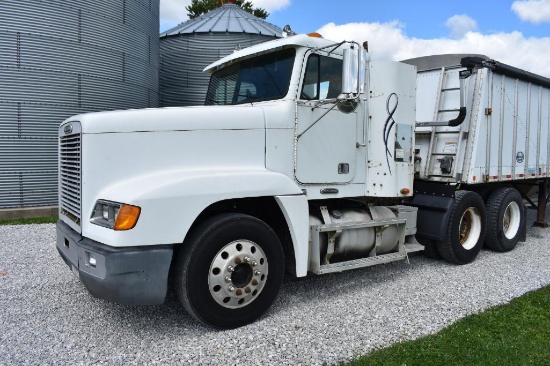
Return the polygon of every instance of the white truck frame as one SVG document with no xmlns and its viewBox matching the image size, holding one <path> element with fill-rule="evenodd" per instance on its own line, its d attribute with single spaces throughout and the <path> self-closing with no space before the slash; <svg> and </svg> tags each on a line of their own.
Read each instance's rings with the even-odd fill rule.
<svg viewBox="0 0 550 366">
<path fill-rule="evenodd" d="M 525 222 L 522 190 L 511 188 L 511 180 L 491 181 L 493 155 L 484 161 L 479 155 L 494 151 L 480 149 L 486 136 L 494 136 L 482 124 L 491 124 L 491 113 L 484 120 L 479 111 L 491 107 L 495 116 L 504 108 L 494 104 L 495 92 L 487 99 L 487 85 L 494 84 L 498 70 L 476 59 L 451 71 L 426 69 L 417 74 L 416 66 L 398 62 L 371 61 L 365 48 L 353 42 L 336 43 L 313 35 L 295 35 L 247 48 L 224 58 L 206 68 L 212 75 L 205 106 L 118 111 L 75 115 L 62 123 L 59 130 L 59 214 L 57 246 L 60 255 L 93 296 L 125 304 L 162 304 L 171 283 L 185 309 L 198 321 L 217 328 L 235 328 L 254 321 L 273 303 L 281 286 L 285 267 L 291 275 L 322 274 L 407 259 L 408 253 L 425 249 L 430 256 L 440 256 L 457 265 L 473 261 L 484 243 L 499 251 L 511 250 L 520 239 Z M 535 113 L 528 114 L 529 123 L 548 130 L 548 79 L 539 77 L 527 87 L 540 103 L 537 122 L 530 122 Z M 530 172 L 532 161 L 542 174 L 521 177 L 528 186 L 546 181 L 548 153 L 538 153 L 536 160 L 530 149 L 523 174 Z M 447 109 L 441 82 L 432 88 L 438 71 L 451 86 L 460 70 L 463 88 L 452 86 L 463 98 L 449 98 Z M 539 138 L 536 151 L 549 150 L 548 143 Z M 513 136 L 529 145 L 533 134 Z M 508 117 L 498 117 L 501 125 L 510 123 Z M 503 167 L 496 175 L 509 175 Z M 427 89 L 436 94 L 426 99 Z M 448 146 L 456 144 L 451 156 Z M 438 110 L 432 117 L 425 111 Z M 418 122 L 417 112 L 426 122 Z M 513 173 L 521 174 L 517 165 Z"/>
</svg>

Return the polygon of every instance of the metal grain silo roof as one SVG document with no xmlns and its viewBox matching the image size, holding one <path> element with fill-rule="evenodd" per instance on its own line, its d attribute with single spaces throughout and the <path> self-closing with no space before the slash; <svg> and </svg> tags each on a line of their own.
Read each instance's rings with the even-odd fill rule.
<svg viewBox="0 0 550 366">
<path fill-rule="evenodd" d="M 63 120 L 75 114 L 100 110 L 151 107 L 158 106 L 158 54 L 159 0 L 80 0 L 64 1 L 20 0 L 1 0 L 0 15 L 0 208 L 57 205 L 57 157 L 58 127 Z"/>
<path fill-rule="evenodd" d="M 282 36 L 282 29 L 250 14 L 236 5 L 226 4 L 197 18 L 184 22 L 160 35 L 160 55 L 159 80 L 160 102 L 161 106 L 180 106 L 203 105 L 206 94 L 210 75 L 201 72 L 208 65 L 233 52 L 236 46 L 243 48 L 277 38 Z"/>
<path fill-rule="evenodd" d="M 233 4 L 226 4 L 201 16 L 182 23 L 165 32 L 161 33 L 160 37 L 183 34 L 198 33 L 221 33 L 225 32 L 232 33 L 238 33 L 255 34 L 274 37 L 281 37 L 282 31 L 280 28 L 261 19 L 247 12 L 238 6 Z"/>
</svg>

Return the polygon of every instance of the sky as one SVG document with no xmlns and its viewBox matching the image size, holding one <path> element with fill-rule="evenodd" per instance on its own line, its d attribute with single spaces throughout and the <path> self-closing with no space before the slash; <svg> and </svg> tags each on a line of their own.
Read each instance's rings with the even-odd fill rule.
<svg viewBox="0 0 550 366">
<path fill-rule="evenodd" d="M 371 58 L 377 60 L 399 60 L 435 54 L 456 53 L 483 54 L 500 62 L 524 69 L 550 78 L 550 0 L 463 0 L 459 1 L 439 0 L 384 0 L 380 1 L 364 0 L 331 1 L 321 0 L 252 0 L 255 7 L 265 8 L 271 15 L 265 20 L 282 28 L 288 24 L 297 33 L 319 32 L 326 38 L 336 41 L 351 40 L 362 43 L 368 41 Z M 160 0 L 160 30 L 164 31 L 188 19 L 185 6 L 190 4 L 191 0 Z"/>
</svg>

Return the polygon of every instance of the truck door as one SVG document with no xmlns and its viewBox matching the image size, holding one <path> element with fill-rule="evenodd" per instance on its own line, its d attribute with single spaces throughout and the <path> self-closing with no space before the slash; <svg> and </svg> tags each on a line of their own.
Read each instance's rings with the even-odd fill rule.
<svg viewBox="0 0 550 366">
<path fill-rule="evenodd" d="M 315 54 L 310 54 L 305 67 L 303 80 L 297 103 L 296 160 L 295 176 L 300 183 L 346 183 L 351 181 L 355 175 L 356 134 L 357 112 L 353 111 L 341 112 L 337 106 L 336 99 L 341 90 L 342 64 L 341 59 Z"/>
</svg>

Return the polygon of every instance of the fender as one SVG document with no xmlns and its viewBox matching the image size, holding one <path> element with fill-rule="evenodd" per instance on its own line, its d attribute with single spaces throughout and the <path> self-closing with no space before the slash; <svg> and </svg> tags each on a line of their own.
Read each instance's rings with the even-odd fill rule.
<svg viewBox="0 0 550 366">
<path fill-rule="evenodd" d="M 423 194 L 416 194 L 413 199 L 413 200 L 407 204 L 418 208 L 417 235 L 436 240 L 444 240 L 447 234 L 447 229 L 453 207 L 455 202 L 453 197 L 438 196 Z"/>
<path fill-rule="evenodd" d="M 302 277 L 307 275 L 307 268 L 309 261 L 309 215 L 308 202 L 306 196 L 302 194 L 291 196 L 279 196 L 275 197 L 278 204 L 282 211 L 288 226 L 292 238 L 295 256 L 296 268 L 296 277 Z"/>
<path fill-rule="evenodd" d="M 116 231 L 91 224 L 87 219 L 83 223 L 83 235 L 99 242 L 119 247 L 128 246 L 173 244 L 182 242 L 194 221 L 203 210 L 215 202 L 230 199 L 269 196 L 303 195 L 301 190 L 288 176 L 263 169 L 222 169 L 206 170 L 177 170 L 145 175 L 119 182 L 100 191 L 88 207 L 83 207 L 84 212 L 91 212 L 97 198 L 134 205 L 141 207 L 141 213 L 136 227 L 128 231 Z M 297 206 L 282 199 L 283 207 L 288 207 L 294 212 Z M 293 233 L 293 240 L 302 241 L 303 233 Z M 291 213 L 287 219 L 288 221 L 297 213 Z M 302 214 L 307 216 L 307 207 Z"/>
</svg>

